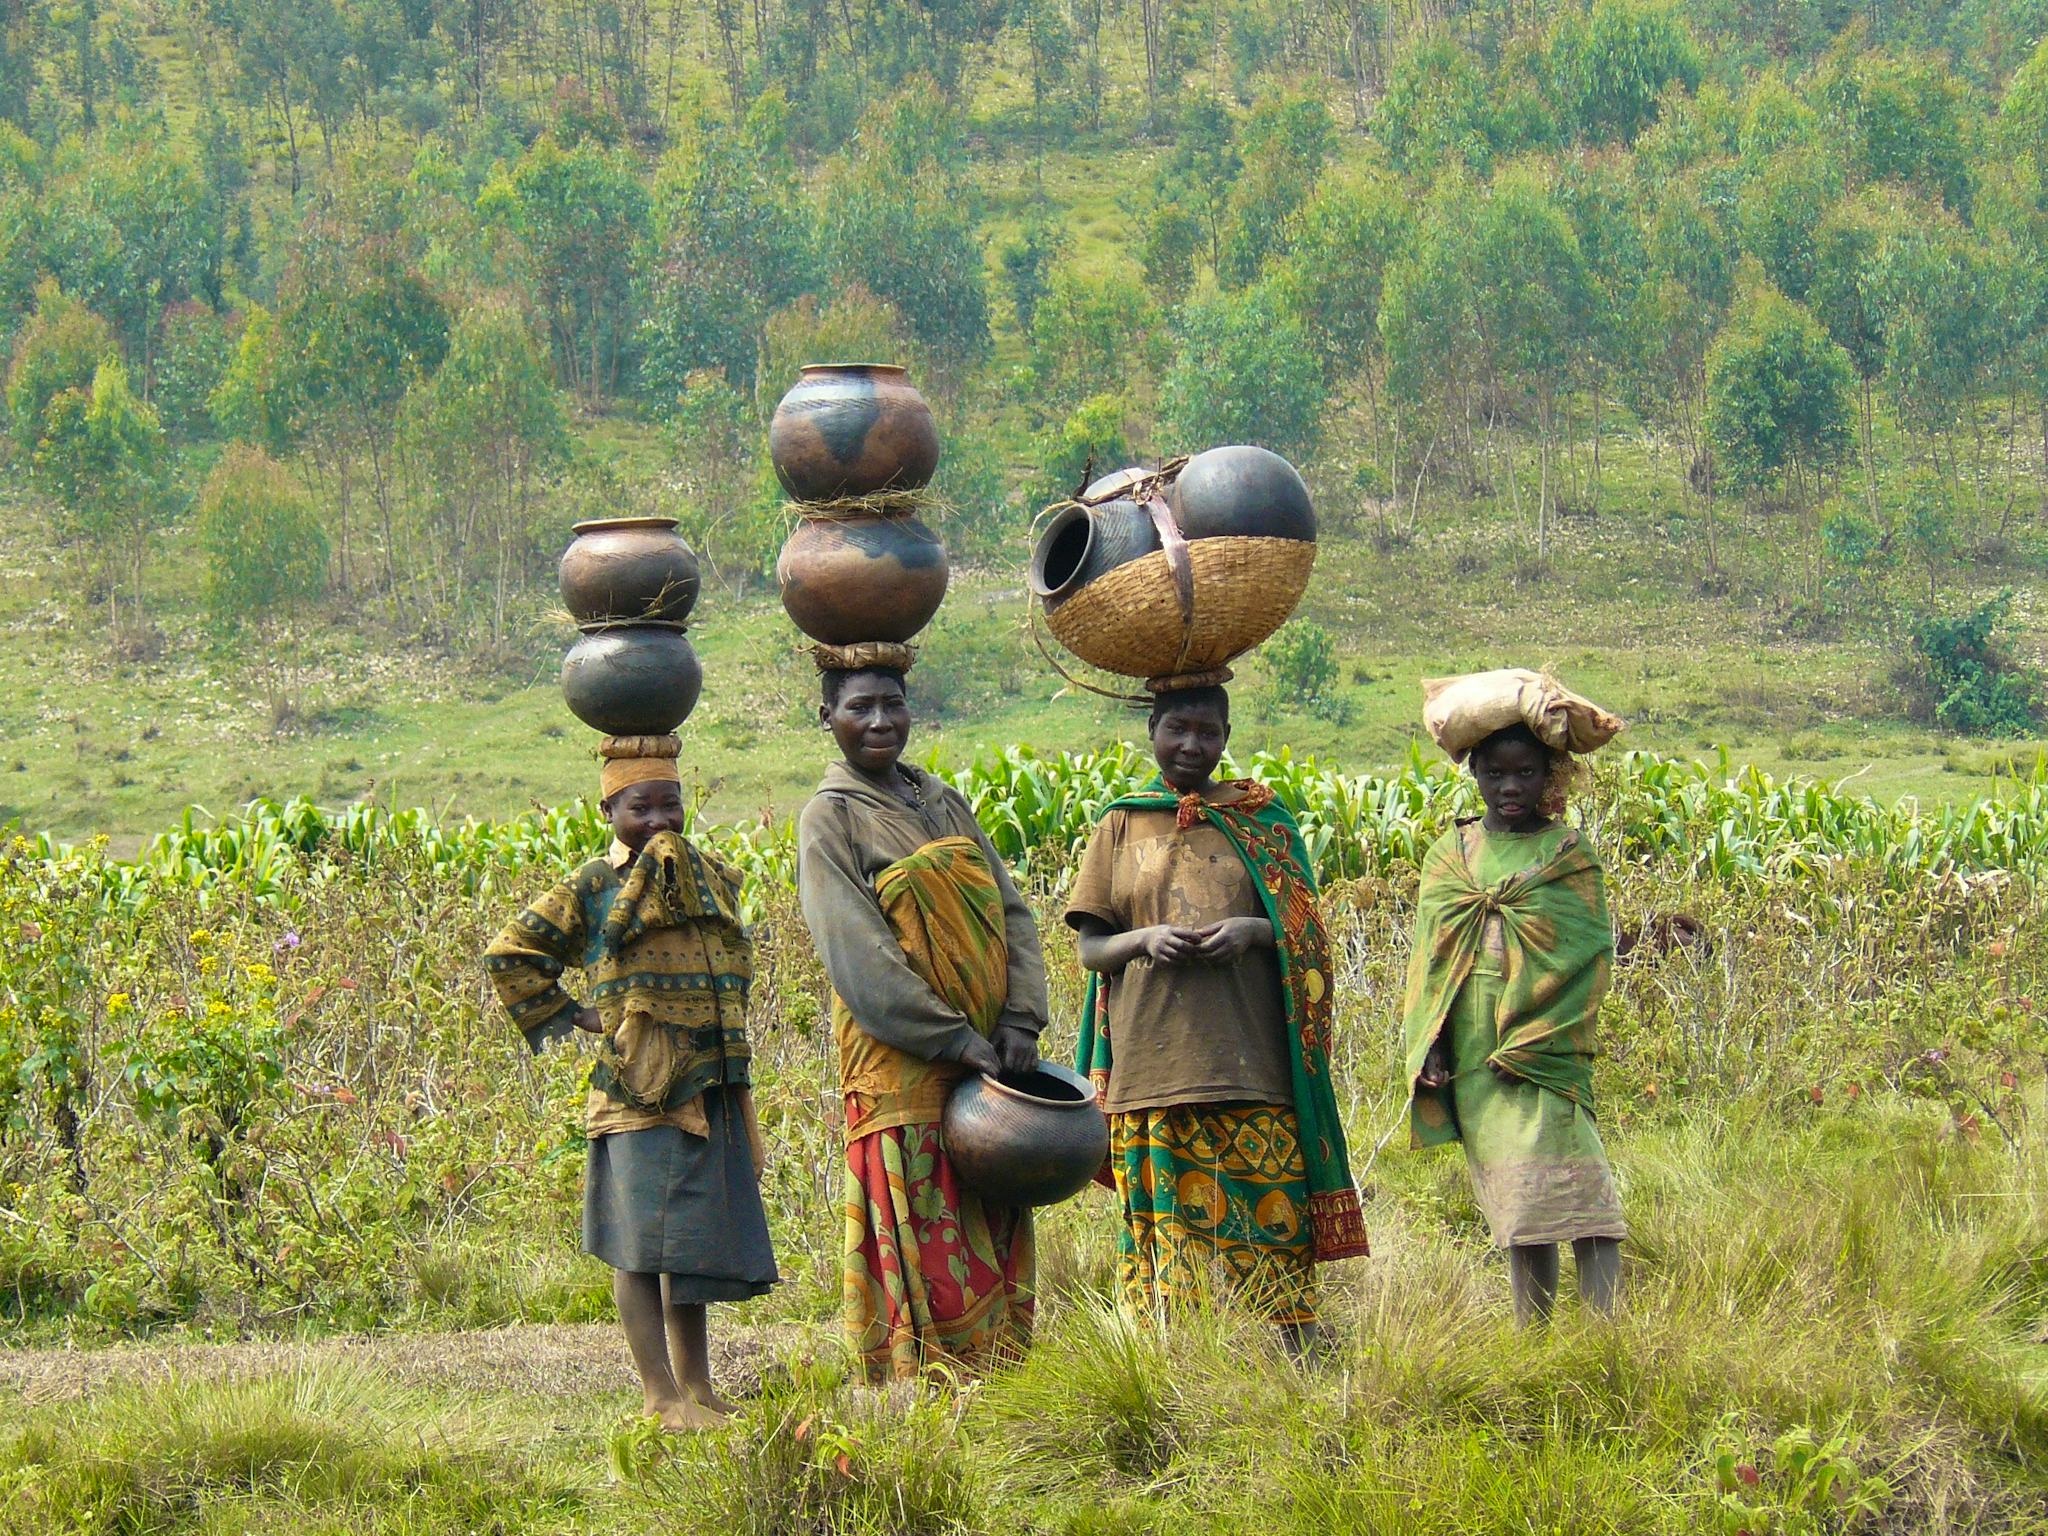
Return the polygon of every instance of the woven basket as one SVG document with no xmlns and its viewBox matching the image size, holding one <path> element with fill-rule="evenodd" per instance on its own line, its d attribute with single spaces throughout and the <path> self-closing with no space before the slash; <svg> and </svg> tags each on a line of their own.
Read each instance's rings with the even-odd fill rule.
<svg viewBox="0 0 2048 1536">
<path fill-rule="evenodd" d="M 1167 554 L 1158 551 L 1104 573 L 1045 614 L 1045 623 L 1057 639 L 1082 660 L 1110 672 L 1140 678 L 1214 670 L 1265 640 L 1288 619 L 1305 591 L 1316 553 L 1315 543 L 1292 539 L 1222 536 L 1188 541 L 1194 588 L 1192 623 L 1185 623 Z"/>
</svg>

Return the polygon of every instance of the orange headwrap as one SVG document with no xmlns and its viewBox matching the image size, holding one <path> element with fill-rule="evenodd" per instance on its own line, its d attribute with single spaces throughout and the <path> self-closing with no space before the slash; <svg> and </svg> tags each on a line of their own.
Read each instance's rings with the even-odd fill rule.
<svg viewBox="0 0 2048 1536">
<path fill-rule="evenodd" d="M 601 758 L 600 795 L 602 800 L 608 800 L 625 788 L 637 783 L 660 780 L 680 784 L 678 762 L 680 740 L 672 734 L 659 736 L 605 736 L 598 749 Z"/>
</svg>

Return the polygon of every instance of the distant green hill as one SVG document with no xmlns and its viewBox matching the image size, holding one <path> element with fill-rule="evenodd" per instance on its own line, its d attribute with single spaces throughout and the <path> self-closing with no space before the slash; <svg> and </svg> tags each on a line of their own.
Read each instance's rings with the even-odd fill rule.
<svg viewBox="0 0 2048 1536">
<path fill-rule="evenodd" d="M 1409 750 L 1421 675 L 1507 661 L 1552 665 L 1632 718 L 1635 741 L 1942 798 L 1986 793 L 2041 740 L 2048 397 L 2048 13 L 2030 0 L 1881 5 L 1598 0 L 1593 4 L 1092 3 L 461 6 L 352 0 L 175 8 L 108 0 L 95 8 L 15 5 L 0 18 L 0 343 L 8 360 L 0 598 L 0 816 L 67 833 L 143 834 L 190 801 L 221 809 L 257 793 L 382 797 L 492 815 L 587 786 L 587 739 L 556 696 L 552 564 L 572 519 L 605 510 L 672 513 L 712 569 L 696 632 L 708 678 L 689 753 L 720 816 L 791 806 L 820 765 L 808 670 L 766 578 L 787 522 L 764 461 L 765 415 L 803 360 L 859 352 L 908 361 L 940 414 L 955 587 L 914 678 L 926 743 L 958 758 L 995 743 L 1083 746 L 1133 728 L 1117 707 L 1061 688 L 1023 633 L 1022 573 L 1033 514 L 1084 471 L 1235 439 L 1268 442 L 1303 467 L 1324 520 L 1305 643 L 1240 664 L 1240 740 L 1387 766 Z"/>
</svg>

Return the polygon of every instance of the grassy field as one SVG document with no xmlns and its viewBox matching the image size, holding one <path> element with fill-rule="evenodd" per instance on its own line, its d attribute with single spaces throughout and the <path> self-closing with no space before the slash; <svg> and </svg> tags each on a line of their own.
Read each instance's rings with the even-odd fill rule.
<svg viewBox="0 0 2048 1536">
<path fill-rule="evenodd" d="M 641 1431 L 621 1341 L 603 1325 L 241 1345 L 0 1352 L 0 1491 L 22 1536 L 85 1532 L 630 1532 L 688 1517 L 687 1528 L 742 1533 L 1476 1532 L 2012 1532 L 2048 1530 L 2048 1345 L 2041 1335 L 2048 1171 L 2036 1149 L 1959 1137 L 1925 1110 L 1842 1107 L 1795 1124 L 1717 1112 L 1618 1137 L 1633 1232 L 1627 1315 L 1611 1325 L 1585 1319 L 1568 1300 L 1551 1332 L 1517 1335 L 1506 1322 L 1504 1267 L 1458 1214 L 1466 1200 L 1454 1160 L 1387 1156 L 1373 1173 L 1374 1257 L 1326 1273 L 1338 1345 L 1318 1368 L 1295 1370 L 1254 1325 L 1219 1315 L 1161 1337 L 1119 1320 L 1080 1282 L 1104 1261 L 1101 1211 L 1055 1228 L 1039 1344 L 1030 1363 L 976 1391 L 874 1394 L 849 1383 L 829 1325 L 750 1326 L 738 1308 L 717 1311 L 718 1378 L 746 1403 L 734 1427 L 697 1442 L 660 1444 Z"/>
<path fill-rule="evenodd" d="M 1853 608 L 1818 621 L 1778 597 L 1779 529 L 1761 517 L 1731 540 L 1726 592 L 1703 593 L 1697 528 L 1640 447 L 1611 451 L 1604 511 L 1562 522 L 1548 568 L 1534 568 L 1525 527 L 1494 502 L 1427 514 L 1414 544 L 1378 549 L 1366 521 L 1328 497 L 1321 559 L 1302 613 L 1331 629 L 1339 646 L 1338 718 L 1306 712 L 1255 657 L 1240 665 L 1238 748 L 1289 745 L 1357 772 L 1399 764 L 1415 740 L 1421 676 L 1494 664 L 1549 665 L 1632 720 L 1630 743 L 1678 754 L 1728 753 L 1771 771 L 1848 779 L 1872 794 L 1956 800 L 1997 792 L 2000 773 L 2032 764 L 2038 744 L 1968 742 L 1913 723 L 1894 677 L 1903 638 Z M 205 632 L 197 559 L 183 530 L 168 535 L 155 580 L 164 646 L 155 659 L 114 659 L 99 628 L 65 599 L 34 515 L 17 504 L 0 535 L 0 817 L 75 838 L 102 832 L 131 840 L 194 803 L 220 813 L 258 794 L 342 803 L 364 797 L 491 817 L 584 793 L 590 774 L 588 734 L 563 709 L 553 676 L 570 632 L 539 591 L 525 600 L 511 646 L 484 663 L 474 649 L 401 647 L 374 611 L 352 617 L 345 605 L 296 642 L 300 715 L 274 731 L 256 648 L 222 652 Z M 916 678 L 922 748 L 959 762 L 993 742 L 1076 749 L 1136 733 L 1128 712 L 1062 686 L 1024 633 L 1022 527 L 1008 552 L 959 571 Z M 826 757 L 813 717 L 813 675 L 773 594 L 712 592 L 700 604 L 694 634 L 707 670 L 704 702 L 686 729 L 686 760 L 720 819 L 788 812 L 811 788 Z M 2021 648 L 2037 652 L 2047 622 L 2024 581 L 2048 558 L 2048 536 L 2024 527 L 1998 566 L 1956 570 L 1951 596 L 2019 585 Z M 651 430 L 606 423 L 608 451 L 652 456 L 662 450 Z"/>
<path fill-rule="evenodd" d="M 755 1078 L 772 1151 L 765 1187 L 783 1287 L 716 1318 L 721 1380 L 746 1406 L 728 1431 L 661 1443 L 640 1424 L 600 1265 L 576 1252 L 585 1055 L 526 1056 L 486 993 L 474 957 L 517 898 L 563 860 L 544 844 L 421 831 L 381 844 L 274 851 L 199 881 L 149 874 L 116 899 L 99 856 L 0 862 L 0 982 L 15 1011 L 0 1017 L 0 1490 L 13 1532 L 45 1533 L 610 1533 L 662 1528 L 909 1536 L 1236 1532 L 2048 1532 L 2048 1167 L 2042 1152 L 2048 933 L 2035 887 L 2000 870 L 1807 853 L 1714 874 L 1690 863 L 1712 829 L 1682 823 L 1662 853 L 1627 828 L 1657 824 L 1656 790 L 1602 782 L 1582 811 L 1607 853 L 1618 927 L 1633 936 L 1680 908 L 1700 921 L 1703 944 L 1640 944 L 1617 969 L 1596 1076 L 1600 1118 L 1631 1226 L 1625 1315 L 1604 1325 L 1567 1300 L 1547 1334 L 1511 1331 L 1505 1275 L 1456 1154 L 1407 1150 L 1397 1018 L 1415 870 L 1405 855 L 1333 890 L 1337 1083 L 1375 1253 L 1323 1272 L 1332 1354 L 1297 1374 L 1256 1324 L 1225 1314 L 1154 1334 L 1114 1313 L 1115 1207 L 1093 1190 L 1040 1220 L 1041 1335 L 1030 1362 L 971 1391 L 875 1394 L 849 1381 L 833 1328 L 840 1229 L 833 1049 L 809 938 L 782 879 L 756 879 Z M 1054 1055 L 1070 1052 L 1081 984 L 1069 936 L 1046 926 Z M 1046 845 L 1027 863 L 1026 892 L 1042 914 L 1059 904 L 1066 856 Z M 49 1106 L 67 1094 L 77 1117 L 69 1136 Z"/>
</svg>

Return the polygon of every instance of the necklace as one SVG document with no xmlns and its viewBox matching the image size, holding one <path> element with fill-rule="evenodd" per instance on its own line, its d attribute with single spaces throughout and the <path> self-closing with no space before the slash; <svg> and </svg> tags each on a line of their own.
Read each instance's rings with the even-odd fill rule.
<svg viewBox="0 0 2048 1536">
<path fill-rule="evenodd" d="M 925 796 L 917 779 L 909 770 L 899 763 L 897 767 L 897 771 L 903 782 L 909 789 L 917 809 L 923 811 L 926 807 Z"/>
</svg>

